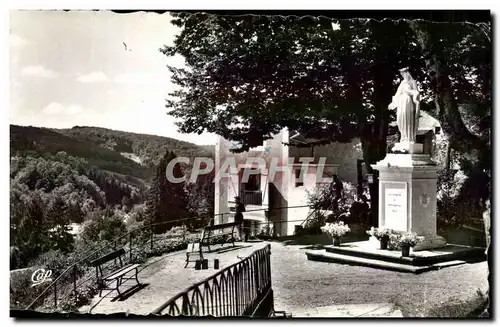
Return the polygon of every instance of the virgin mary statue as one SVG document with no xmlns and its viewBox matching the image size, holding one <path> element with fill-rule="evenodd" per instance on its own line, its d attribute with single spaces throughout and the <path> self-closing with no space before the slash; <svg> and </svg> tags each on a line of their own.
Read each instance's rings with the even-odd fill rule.
<svg viewBox="0 0 500 327">
<path fill-rule="evenodd" d="M 404 149 L 408 150 L 410 145 L 415 143 L 418 128 L 420 104 L 420 97 L 416 82 L 411 75 L 408 68 L 404 68 L 400 70 L 400 72 L 403 79 L 400 84 L 395 95 L 393 97 L 391 103 L 388 108 L 392 110 L 396 109 L 397 117 L 397 125 L 400 132 L 401 133 L 400 144 Z"/>
</svg>

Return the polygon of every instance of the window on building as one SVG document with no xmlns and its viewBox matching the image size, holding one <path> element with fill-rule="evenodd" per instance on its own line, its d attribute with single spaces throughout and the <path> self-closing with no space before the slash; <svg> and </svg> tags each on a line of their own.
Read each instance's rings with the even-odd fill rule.
<svg viewBox="0 0 500 327">
<path fill-rule="evenodd" d="M 258 175 L 249 175 L 248 181 L 245 185 L 245 190 L 248 191 L 259 191 L 260 189 L 260 174 Z"/>
<path fill-rule="evenodd" d="M 301 168 L 297 168 L 299 169 L 295 169 L 295 187 L 304 186 L 303 177 L 299 176 L 301 175 Z"/>
</svg>

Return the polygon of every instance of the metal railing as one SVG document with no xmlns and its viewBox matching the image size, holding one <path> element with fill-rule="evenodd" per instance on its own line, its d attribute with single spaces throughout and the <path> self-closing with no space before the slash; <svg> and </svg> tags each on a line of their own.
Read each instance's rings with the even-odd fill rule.
<svg viewBox="0 0 500 327">
<path fill-rule="evenodd" d="M 95 274 L 90 274 L 86 278 L 85 273 L 90 269 L 89 262 L 108 253 L 113 249 L 126 248 L 125 263 L 135 260 L 139 251 L 149 248 L 150 253 L 154 251 L 154 246 L 163 240 L 174 239 L 185 241 L 189 232 L 187 228 L 183 228 L 183 232 L 177 235 L 159 234 L 155 234 L 155 228 L 162 226 L 177 226 L 191 222 L 192 223 L 200 219 L 188 218 L 182 219 L 158 223 L 139 227 L 124 234 L 111 241 L 102 241 L 88 251 L 82 254 L 83 258 L 74 263 L 60 273 L 55 272 L 53 276 L 53 281 L 24 309 L 28 310 L 40 305 L 48 298 L 50 293 L 53 292 L 53 309 L 57 310 L 59 304 L 70 297 L 77 297 L 77 289 L 85 285 L 89 285 L 97 282 Z M 112 269 L 116 263 L 112 260 L 109 264 L 103 265 L 103 269 Z M 66 294 L 61 294 L 64 286 L 66 290 L 68 284 L 72 284 L 71 291 Z M 214 218 L 206 218 L 204 225 Z M 178 250 L 181 250 L 182 244 L 180 245 Z"/>
<path fill-rule="evenodd" d="M 231 316 L 252 316 L 271 289 L 271 280 L 270 243 L 263 248 L 255 251 L 250 256 L 191 286 L 175 296 L 154 311 L 153 315 L 188 316 L 212 316 L 216 317 Z"/>
<path fill-rule="evenodd" d="M 261 191 L 252 191 L 244 190 L 240 192 L 240 196 L 243 204 L 246 205 L 261 205 L 263 204 L 263 200 L 262 195 L 263 197 L 263 192 Z"/>
<path fill-rule="evenodd" d="M 162 225 L 169 226 L 178 226 L 197 222 L 205 227 L 218 216 L 230 216 L 234 213 L 228 212 L 215 215 L 209 218 L 201 219 L 203 222 L 199 222 L 200 218 L 188 218 L 158 223 L 139 227 L 124 234 L 111 241 L 102 241 L 96 246 L 82 254 L 83 258 L 77 261 L 61 272 L 53 272 L 53 281 L 24 309 L 31 310 L 44 304 L 47 308 L 48 304 L 45 301 L 52 296 L 53 301 L 52 304 L 53 311 L 57 310 L 63 301 L 68 300 L 72 297 L 76 300 L 79 288 L 97 283 L 95 273 L 90 273 L 88 269 L 94 269 L 89 266 L 89 262 L 108 253 L 113 249 L 126 248 L 126 254 L 125 263 L 132 262 L 136 259 L 140 251 L 149 249 L 150 253 L 155 251 L 155 245 L 166 240 L 177 240 L 182 241 L 174 251 L 185 249 L 187 243 L 185 242 L 189 232 L 185 227 L 182 233 L 177 235 L 155 234 L 155 228 Z M 262 222 L 258 224 L 279 226 L 283 223 L 298 222 L 304 221 L 304 219 L 286 220 Z M 292 208 L 299 208 L 310 207 L 306 205 L 298 206 L 281 207 L 270 209 L 262 209 L 248 210 L 246 212 L 272 210 L 280 210 Z M 113 269 L 115 262 L 114 261 L 102 266 L 105 269 Z M 157 255 L 167 252 L 159 249 Z M 194 235 L 193 241 L 197 238 Z"/>
</svg>

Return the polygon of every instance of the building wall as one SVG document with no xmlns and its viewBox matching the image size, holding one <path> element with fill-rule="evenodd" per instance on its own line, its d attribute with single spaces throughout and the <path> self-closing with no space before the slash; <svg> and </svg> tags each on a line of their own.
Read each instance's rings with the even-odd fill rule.
<svg viewBox="0 0 500 327">
<path fill-rule="evenodd" d="M 268 186 L 269 196 L 269 220 L 274 223 L 274 233 L 277 235 L 286 235 L 287 231 L 287 225 L 284 221 L 288 220 L 288 210 L 286 209 L 289 205 L 287 191 L 288 193 L 288 184 L 285 177 L 286 176 L 285 172 L 276 172 L 272 177 Z M 284 129 L 272 139 L 266 141 L 264 146 L 270 148 L 269 158 L 278 158 L 278 166 L 282 167 L 288 161 L 289 153 L 288 148 L 282 144 L 289 141 L 289 134 L 288 130 Z"/>
<path fill-rule="evenodd" d="M 288 158 L 312 157 L 313 153 L 315 158 L 326 157 L 325 174 L 337 174 L 342 181 L 357 183 L 357 177 L 356 164 L 358 159 L 362 159 L 362 153 L 359 139 L 354 139 L 349 143 L 334 143 L 329 145 L 314 147 L 314 153 L 312 148 L 299 148 L 282 144 L 289 142 L 289 131 L 284 129 L 272 139 L 265 141 L 263 147 L 271 150 L 265 155 L 269 168 L 270 158 L 278 158 L 278 166 L 286 167 L 287 172 L 276 172 L 274 176 L 262 176 L 261 183 L 261 189 L 266 192 L 265 198 L 269 201 L 269 221 L 274 222 L 274 231 L 277 236 L 292 235 L 296 225 L 300 225 L 301 221 L 307 218 L 309 211 L 307 204 L 307 191 L 311 191 L 317 184 L 316 168 L 312 164 L 305 175 L 303 186 L 295 186 L 295 180 L 294 167 Z M 232 179 L 216 183 L 216 200 L 215 213 L 229 212 L 234 198 L 238 191 L 238 179 L 234 171 Z M 228 147 L 230 143 L 221 138 L 220 144 L 225 146 L 216 146 L 216 168 L 218 159 L 235 155 L 230 153 Z M 254 155 L 251 151 L 247 153 L 236 155 L 236 164 L 244 163 L 245 158 Z M 228 218 L 224 218 L 224 222 L 233 220 L 231 213 Z M 287 208 L 291 206 L 305 206 L 302 208 Z M 295 166 L 298 170 L 301 166 Z"/>
<path fill-rule="evenodd" d="M 219 178 L 221 179 L 216 180 L 215 187 L 215 192 L 214 197 L 215 201 L 214 210 L 215 217 L 214 218 L 214 223 L 219 224 L 225 222 L 228 217 L 229 210 L 228 201 L 228 179 L 224 178 Z M 218 173 L 221 166 L 221 162 L 228 156 L 229 152 L 229 143 L 221 137 L 219 137 L 216 144 L 215 158 L 214 167 L 215 165 L 216 179 Z"/>
<path fill-rule="evenodd" d="M 326 163 L 338 164 L 338 177 L 343 181 L 355 184 L 357 183 L 357 159 L 363 159 L 363 157 L 360 138 L 356 138 L 348 143 L 334 143 L 327 145 L 316 147 L 314 149 L 315 157 L 327 157 Z"/>
</svg>

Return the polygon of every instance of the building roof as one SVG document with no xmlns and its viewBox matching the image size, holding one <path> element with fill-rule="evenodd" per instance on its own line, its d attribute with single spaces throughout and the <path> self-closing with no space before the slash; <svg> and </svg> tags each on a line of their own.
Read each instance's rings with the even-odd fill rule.
<svg viewBox="0 0 500 327">
<path fill-rule="evenodd" d="M 424 111 L 420 111 L 420 115 L 418 129 L 419 134 L 424 134 L 429 131 L 434 131 L 436 127 L 441 127 L 439 121 L 426 112 Z M 390 126 L 396 126 L 397 124 L 395 120 L 394 122 L 390 123 Z"/>
<path fill-rule="evenodd" d="M 419 131 L 426 131 L 435 130 L 436 127 L 441 127 L 439 121 L 427 113 L 423 111 L 420 111 L 420 116 L 418 128 Z"/>
</svg>

